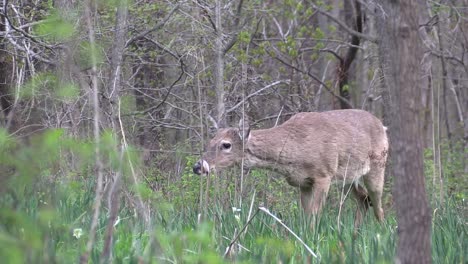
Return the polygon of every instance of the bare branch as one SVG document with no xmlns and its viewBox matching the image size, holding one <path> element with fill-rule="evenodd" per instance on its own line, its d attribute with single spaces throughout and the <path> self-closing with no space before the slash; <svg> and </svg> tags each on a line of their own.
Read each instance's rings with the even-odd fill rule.
<svg viewBox="0 0 468 264">
<path fill-rule="evenodd" d="M 232 48 L 237 41 L 240 30 L 239 23 L 240 25 L 240 19 L 243 2 L 243 0 L 240 0 L 238 5 L 235 19 L 234 27 L 236 28 L 236 32 L 229 42 L 225 45 L 223 52 L 225 54 Z"/>
<path fill-rule="evenodd" d="M 307 250 L 313 257 L 318 258 L 318 257 L 304 241 L 297 235 L 287 226 L 282 222 L 282 220 L 277 217 L 270 212 L 267 208 L 263 207 L 259 207 L 259 211 L 260 210 L 264 212 L 270 216 L 292 234 Z"/>
<path fill-rule="evenodd" d="M 287 66 L 290 67 L 299 72 L 307 75 L 323 86 L 327 91 L 335 97 L 337 98 L 348 105 L 350 108 L 354 108 L 351 102 L 345 98 L 341 96 L 334 93 L 328 85 L 327 85 L 320 79 L 314 75 L 309 72 L 311 71 L 305 71 L 291 64 L 280 58 L 278 57 L 280 56 L 271 56 L 275 59 Z"/>
<path fill-rule="evenodd" d="M 378 41 L 376 37 L 367 35 L 359 32 L 349 27 L 342 21 L 334 17 L 334 16 L 318 7 L 318 6 L 312 3 L 311 3 L 317 10 L 317 11 L 336 23 L 348 33 L 351 35 L 356 36 L 362 39 L 364 39 L 370 41 L 374 43 L 378 43 Z"/>
<path fill-rule="evenodd" d="M 168 48 L 164 46 L 155 40 L 151 39 L 146 36 L 143 38 L 156 46 L 162 50 L 166 52 L 179 61 L 181 60 L 181 56 L 172 51 Z"/>
<path fill-rule="evenodd" d="M 180 65 L 181 71 L 178 77 L 169 87 L 167 92 L 160 103 L 157 105 L 149 108 L 142 112 L 142 114 L 146 114 L 152 111 L 156 110 L 165 103 L 171 93 L 171 91 L 182 78 L 184 76 L 185 70 L 184 71 L 185 66 L 183 61 L 181 59 L 180 61 Z"/>
<path fill-rule="evenodd" d="M 163 19 L 162 21 L 161 21 L 156 25 L 152 28 L 142 32 L 131 38 L 126 42 L 125 47 L 127 47 L 137 40 L 142 38 L 151 33 L 157 30 L 158 30 L 164 26 L 175 12 L 179 7 L 181 5 L 177 4 Z"/>
<path fill-rule="evenodd" d="M 255 96 L 265 90 L 282 83 L 289 84 L 290 80 L 281 80 L 270 84 L 262 88 L 247 96 L 241 101 L 234 106 L 227 110 L 226 109 L 226 114 L 231 112 L 235 110 L 249 99 L 254 96 Z"/>
<path fill-rule="evenodd" d="M 29 39 L 33 42 L 50 50 L 51 52 L 55 48 L 60 48 L 60 45 L 49 45 L 37 39 L 37 37 L 32 35 L 28 33 L 22 29 L 24 27 L 17 27 L 13 24 L 8 15 L 8 10 L 7 12 L 8 6 L 8 0 L 5 0 L 5 4 L 3 8 L 3 12 L 2 17 L 3 15 L 6 19 L 9 25 L 13 30 L 18 32 L 22 34 L 25 37 Z M 17 14 L 18 12 L 15 8 L 12 8 Z"/>
<path fill-rule="evenodd" d="M 230 255 L 229 254 L 232 248 L 232 247 L 236 242 L 240 236 L 247 228 L 250 224 L 252 220 L 253 220 L 260 210 L 260 208 L 258 208 L 255 212 L 248 220 L 241 230 L 237 233 L 228 246 L 225 251 L 224 256 L 225 258 Z"/>
</svg>

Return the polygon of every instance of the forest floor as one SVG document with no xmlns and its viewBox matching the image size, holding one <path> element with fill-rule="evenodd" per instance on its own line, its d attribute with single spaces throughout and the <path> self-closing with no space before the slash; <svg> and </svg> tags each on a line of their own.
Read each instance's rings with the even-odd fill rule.
<svg viewBox="0 0 468 264">
<path fill-rule="evenodd" d="M 259 209 L 258 201 L 245 201 L 245 206 L 240 209 L 217 202 L 208 207 L 202 218 L 197 203 L 174 206 L 164 196 L 154 197 L 158 202 L 154 203 L 148 222 L 133 208 L 124 203 L 114 224 L 114 238 L 112 247 L 112 263 L 221 263 L 225 262 L 246 263 L 393 263 L 398 230 L 394 209 L 387 209 L 384 223 L 378 224 L 372 212 L 368 213 L 363 224 L 355 236 L 353 231 L 354 203 L 347 201 L 340 212 L 339 206 L 328 205 L 314 223 L 309 222 L 298 207 L 294 197 L 290 198 L 291 207 L 278 211 L 272 210 L 271 215 Z M 0 198 L 1 209 L 0 218 L 0 258 L 8 263 L 76 263 L 85 250 L 89 235 L 94 197 L 94 181 L 71 180 L 66 184 L 42 185 L 33 184 L 23 190 L 24 198 L 14 197 L 9 193 L 1 193 Z M 433 206 L 432 223 L 432 257 L 434 263 L 468 263 L 468 225 L 466 215 L 466 205 L 463 200 L 446 199 L 442 205 Z M 108 216 L 107 201 L 103 201 L 103 209 L 99 217 L 96 240 L 89 258 L 92 263 L 98 263 L 103 250 Z M 301 239 L 309 248 L 304 246 L 295 235 Z M 232 248 L 227 249 L 236 236 Z M 273 214 L 282 221 L 274 220 Z M 288 231 L 282 224 L 288 227 L 292 232 Z M 252 194 L 252 199 L 258 199 Z"/>
</svg>

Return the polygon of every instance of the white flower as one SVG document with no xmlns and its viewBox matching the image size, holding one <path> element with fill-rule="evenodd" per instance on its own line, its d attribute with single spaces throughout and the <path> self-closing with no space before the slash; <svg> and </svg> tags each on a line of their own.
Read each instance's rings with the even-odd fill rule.
<svg viewBox="0 0 468 264">
<path fill-rule="evenodd" d="M 82 236 L 83 233 L 81 228 L 75 228 L 73 231 L 73 236 L 78 239 Z"/>
<path fill-rule="evenodd" d="M 232 209 L 233 213 L 240 212 L 241 212 L 241 208 L 232 207 Z"/>
</svg>

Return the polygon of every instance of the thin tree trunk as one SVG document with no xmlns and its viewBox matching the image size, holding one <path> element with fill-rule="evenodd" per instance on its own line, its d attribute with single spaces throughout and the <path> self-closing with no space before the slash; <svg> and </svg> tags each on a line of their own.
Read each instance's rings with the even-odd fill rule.
<svg viewBox="0 0 468 264">
<path fill-rule="evenodd" d="M 108 111 L 107 115 L 108 115 L 110 125 L 114 131 L 118 131 L 117 120 L 117 101 L 119 97 L 120 93 L 120 84 L 122 68 L 123 56 L 124 51 L 125 47 L 127 28 L 127 21 L 128 9 L 126 0 L 121 0 L 118 5 L 116 14 L 114 39 L 112 48 L 111 53 L 111 64 L 109 80 L 111 81 L 110 85 L 107 89 L 107 102 L 105 111 Z"/>
<path fill-rule="evenodd" d="M 121 170 L 115 174 L 113 183 L 108 196 L 108 200 L 109 216 L 105 234 L 104 243 L 104 248 L 101 255 L 100 263 L 112 263 L 112 255 L 113 237 L 114 227 L 118 218 L 119 208 L 120 210 L 121 192 Z M 123 162 L 123 154 L 122 152 L 121 159 L 122 164 Z"/>
<path fill-rule="evenodd" d="M 108 108 L 110 111 L 109 116 L 113 131 L 116 132 L 124 128 L 118 126 L 118 114 L 119 112 L 117 108 L 120 102 L 118 102 L 120 93 L 120 80 L 124 49 L 125 49 L 125 41 L 128 9 L 126 0 L 119 1 L 116 14 L 114 40 L 114 44 L 111 55 L 111 85 L 108 89 L 109 96 L 108 99 L 110 104 Z M 113 174 L 113 183 L 108 196 L 109 216 L 105 235 L 104 248 L 101 255 L 101 263 L 111 261 L 113 239 L 114 225 L 118 215 L 120 204 L 120 194 L 121 190 L 120 185 L 122 169 L 121 167 L 120 170 Z M 125 150 L 121 149 L 122 153 Z"/>
<path fill-rule="evenodd" d="M 94 245 L 101 205 L 103 192 L 103 164 L 101 159 L 100 140 L 100 114 L 101 110 L 99 104 L 99 96 L 97 72 L 97 59 L 95 55 L 95 37 L 94 26 L 92 18 L 91 9 L 93 2 L 90 0 L 84 5 L 84 17 L 88 33 L 88 37 L 91 49 L 91 62 L 92 66 L 91 70 L 92 74 L 92 97 L 94 117 L 93 127 L 96 161 L 96 168 L 97 174 L 95 196 L 93 207 L 93 215 L 89 233 L 88 241 L 86 247 L 86 251 L 80 256 L 80 264 L 88 263 L 89 256 L 92 250 Z"/>
<path fill-rule="evenodd" d="M 215 79 L 216 101 L 217 116 L 216 120 L 219 127 L 224 127 L 226 122 L 225 121 L 225 117 L 224 115 L 225 111 L 224 96 L 225 98 L 224 83 L 224 51 L 222 25 L 221 19 L 222 13 L 221 7 L 222 3 L 222 0 L 217 0 L 215 8 L 215 23 L 216 29 L 215 52 L 216 56 L 215 69 Z"/>
<path fill-rule="evenodd" d="M 419 25 L 418 21 L 420 8 L 415 0 L 397 1 L 391 1 L 379 0 L 383 13 L 379 14 L 380 52 L 384 74 L 389 96 L 386 103 L 386 108 L 391 110 L 390 130 L 389 131 L 392 150 L 392 169 L 395 179 L 393 195 L 396 206 L 398 225 L 398 239 L 396 263 L 431 263 L 431 215 L 426 196 L 425 183 L 423 172 L 422 140 L 421 139 L 423 110 L 420 95 L 421 86 L 420 77 L 420 64 L 422 57 L 421 48 L 422 44 L 418 34 Z"/>
<path fill-rule="evenodd" d="M 11 110 L 13 103 L 13 97 L 11 96 L 10 85 L 11 79 L 10 75 L 12 67 L 12 57 L 7 51 L 7 37 L 6 33 L 7 29 L 6 24 L 6 20 L 5 16 L 0 14 L 0 33 L 2 33 L 2 37 L 0 39 L 0 102 L 1 110 L 3 113 L 4 119 L 4 123 L 8 125 L 8 118 L 10 118 L 9 114 Z M 5 12 L 4 11 L 4 3 L 2 3 L 1 13 Z"/>
<path fill-rule="evenodd" d="M 349 73 L 351 65 L 355 58 L 357 54 L 360 43 L 360 37 L 353 35 L 351 38 L 350 45 L 344 58 L 340 62 L 338 70 L 338 78 L 339 92 L 340 96 L 346 99 L 348 101 L 340 100 L 340 109 L 348 109 L 353 107 L 346 102 L 351 102 L 351 97 L 349 83 Z M 354 3 L 350 3 L 349 0 L 345 0 L 344 6 L 346 7 L 345 12 L 346 21 L 351 22 L 355 31 L 362 33 L 363 22 L 361 8 L 359 1 L 354 1 Z"/>
</svg>

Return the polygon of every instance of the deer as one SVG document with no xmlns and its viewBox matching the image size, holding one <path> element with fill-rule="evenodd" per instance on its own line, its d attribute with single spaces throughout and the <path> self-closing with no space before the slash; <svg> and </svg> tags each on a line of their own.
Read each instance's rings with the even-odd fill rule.
<svg viewBox="0 0 468 264">
<path fill-rule="evenodd" d="M 284 176 L 289 185 L 299 188 L 301 206 L 307 216 L 315 216 L 319 214 L 325 203 L 330 186 L 333 182 L 341 182 L 352 194 L 358 205 L 354 222 L 355 229 L 360 226 L 363 218 L 369 207 L 373 207 L 374 215 L 378 222 L 382 222 L 384 218 L 384 212 L 382 208 L 382 199 L 385 169 L 389 144 L 386 132 L 387 129 L 377 117 L 364 110 L 349 109 L 320 112 L 301 112 L 294 115 L 288 120 L 282 124 L 272 128 L 251 130 L 246 120 L 241 120 L 238 127 L 220 128 L 209 142 L 201 158 L 193 167 L 193 173 L 200 175 L 207 175 L 217 170 L 225 169 L 242 162 L 247 169 L 260 168 L 275 171 Z"/>
</svg>

